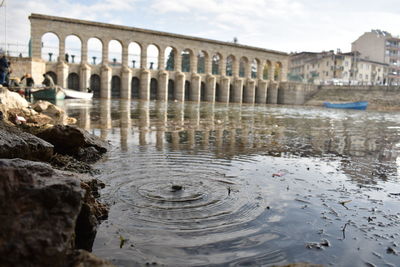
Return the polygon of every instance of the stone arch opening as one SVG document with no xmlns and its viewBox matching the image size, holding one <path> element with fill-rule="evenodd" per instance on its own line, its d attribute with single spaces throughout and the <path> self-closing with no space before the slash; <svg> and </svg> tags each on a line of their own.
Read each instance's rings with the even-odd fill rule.
<svg viewBox="0 0 400 267">
<path fill-rule="evenodd" d="M 200 90 L 200 97 L 201 101 L 206 101 L 206 86 L 205 82 L 202 81 L 201 83 Z"/>
<path fill-rule="evenodd" d="M 132 67 L 133 68 L 140 68 L 141 54 L 141 47 L 138 43 L 134 42 L 131 42 L 128 47 L 128 66 Z"/>
<path fill-rule="evenodd" d="M 55 62 L 58 60 L 59 52 L 59 38 L 55 33 L 49 32 L 43 35 L 41 39 L 42 46 L 41 51 L 41 56 L 43 60 L 50 62 Z"/>
<path fill-rule="evenodd" d="M 74 35 L 70 35 L 66 37 L 65 42 L 65 53 L 64 57 L 66 62 L 73 63 L 81 63 L 81 50 L 82 44 L 81 40 L 78 36 Z"/>
<path fill-rule="evenodd" d="M 139 99 L 140 97 L 140 79 L 136 77 L 132 77 L 131 82 L 131 98 L 135 99 Z"/>
<path fill-rule="evenodd" d="M 102 96 L 100 95 L 101 89 L 101 81 L 100 76 L 96 74 L 92 74 L 90 78 L 90 89 L 93 91 L 95 99 L 96 98 L 100 98 Z"/>
<path fill-rule="evenodd" d="M 198 55 L 197 56 L 197 73 L 205 73 L 205 66 L 208 55 L 207 54 L 205 51 L 199 51 Z"/>
<path fill-rule="evenodd" d="M 76 73 L 70 73 L 68 76 L 67 80 L 68 84 L 68 88 L 71 89 L 79 91 L 80 90 L 79 81 L 80 83 L 79 75 Z"/>
<path fill-rule="evenodd" d="M 212 74 L 215 75 L 219 75 L 220 73 L 220 66 L 221 56 L 219 54 L 215 54 L 214 56 L 213 54 L 212 61 Z"/>
<path fill-rule="evenodd" d="M 56 85 L 57 83 L 57 74 L 56 73 L 52 71 L 49 71 L 45 73 L 48 74 L 53 80 Z"/>
<path fill-rule="evenodd" d="M 226 75 L 229 76 L 233 76 L 233 66 L 235 59 L 233 55 L 231 55 L 227 57 L 226 64 Z"/>
<path fill-rule="evenodd" d="M 147 66 L 145 66 L 149 69 L 158 69 L 158 65 L 159 49 L 155 44 L 149 44 L 147 48 Z"/>
<path fill-rule="evenodd" d="M 191 85 L 190 81 L 186 80 L 185 83 L 185 96 L 184 94 L 185 101 L 190 101 L 191 97 Z"/>
<path fill-rule="evenodd" d="M 231 84 L 230 83 L 229 90 L 229 102 L 232 103 L 234 102 L 235 93 L 234 90 L 234 86 Z"/>
<path fill-rule="evenodd" d="M 281 81 L 282 79 L 282 64 L 281 62 L 277 62 L 275 63 L 274 76 L 274 80 L 277 81 Z"/>
<path fill-rule="evenodd" d="M 122 45 L 120 41 L 115 40 L 111 40 L 108 45 L 109 47 L 109 53 L 108 57 L 109 63 L 110 64 L 113 66 L 121 66 L 122 62 Z"/>
<path fill-rule="evenodd" d="M 111 94 L 112 98 L 120 98 L 121 96 L 121 80 L 119 76 L 114 75 L 113 77 L 112 75 L 111 86 Z"/>
<path fill-rule="evenodd" d="M 88 63 L 92 64 L 93 65 L 100 64 L 102 61 L 102 50 L 103 44 L 101 40 L 97 38 L 93 37 L 89 39 L 87 44 L 88 48 Z"/>
<path fill-rule="evenodd" d="M 152 78 L 150 82 L 150 99 L 152 100 L 156 100 L 157 98 L 158 85 L 158 81 L 154 78 Z"/>
<path fill-rule="evenodd" d="M 270 78 L 271 68 L 272 64 L 271 63 L 268 59 L 264 65 L 263 76 L 264 81 L 265 80 L 269 80 L 271 77 Z"/>
<path fill-rule="evenodd" d="M 220 102 L 221 102 L 221 91 L 219 83 L 216 83 L 215 97 L 215 101 Z"/>
<path fill-rule="evenodd" d="M 175 100 L 175 93 L 174 95 L 175 88 L 175 84 L 173 80 L 171 79 L 169 79 L 168 82 L 168 100 Z"/>
<path fill-rule="evenodd" d="M 258 64 L 259 66 L 257 59 L 254 59 L 251 64 L 251 78 L 255 79 L 256 77 L 257 79 L 258 69 Z"/>
<path fill-rule="evenodd" d="M 175 48 L 171 47 L 167 47 L 165 50 L 165 68 L 167 71 L 171 71 L 175 70 L 175 57 L 176 53 L 177 53 Z"/>
<path fill-rule="evenodd" d="M 242 57 L 240 60 L 239 67 L 239 76 L 241 77 L 245 77 L 247 76 L 247 72 L 248 60 L 246 57 Z"/>
<path fill-rule="evenodd" d="M 181 68 L 182 72 L 190 72 L 191 70 L 191 58 L 193 54 L 193 53 L 190 49 L 186 49 L 181 52 L 182 61 L 181 59 Z"/>
</svg>

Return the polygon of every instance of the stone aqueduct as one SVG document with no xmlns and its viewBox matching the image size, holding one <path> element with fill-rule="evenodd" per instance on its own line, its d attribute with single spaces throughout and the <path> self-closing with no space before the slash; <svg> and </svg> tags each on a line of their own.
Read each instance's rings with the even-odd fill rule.
<svg viewBox="0 0 400 267">
<path fill-rule="evenodd" d="M 58 86 L 68 87 L 68 78 L 72 75 L 78 78 L 79 82 L 78 91 L 94 86 L 97 78 L 97 86 L 94 90 L 99 90 L 98 94 L 103 98 L 109 99 L 114 95 L 127 99 L 138 98 L 146 100 L 155 99 L 159 100 L 198 101 L 248 103 L 272 103 L 285 102 L 278 100 L 278 92 L 285 83 L 288 61 L 288 54 L 281 52 L 231 43 L 130 27 L 36 14 L 32 14 L 29 18 L 31 23 L 32 61 L 41 62 L 42 36 L 47 33 L 53 33 L 59 38 L 58 57 L 57 62 L 46 62 L 45 71 L 50 72 L 56 77 Z M 78 37 L 81 42 L 81 63 L 66 62 L 64 57 L 66 37 L 72 35 Z M 91 64 L 88 55 L 88 42 L 89 38 L 96 38 L 102 42 L 102 64 Z M 110 40 L 117 40 L 122 46 L 122 59 L 119 65 L 108 61 L 109 55 L 109 45 Z M 137 43 L 140 47 L 140 68 L 135 68 L 128 63 L 128 45 L 133 42 Z M 159 49 L 157 70 L 148 67 L 147 47 L 150 45 L 154 45 Z M 172 69 L 165 66 L 166 57 L 164 52 L 168 47 L 172 47 L 174 56 L 174 64 Z M 190 63 L 187 68 L 182 69 L 182 51 L 188 52 Z M 219 62 L 215 70 L 212 62 L 216 55 Z M 199 64 L 204 64 L 202 69 Z"/>
</svg>

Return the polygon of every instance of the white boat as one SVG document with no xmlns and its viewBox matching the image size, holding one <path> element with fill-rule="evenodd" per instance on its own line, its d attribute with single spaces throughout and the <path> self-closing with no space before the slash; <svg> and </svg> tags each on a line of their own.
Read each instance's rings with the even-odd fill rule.
<svg viewBox="0 0 400 267">
<path fill-rule="evenodd" d="M 84 99 L 88 100 L 93 98 L 93 91 L 91 92 L 85 92 L 69 89 L 63 88 L 62 91 L 64 92 L 65 96 L 65 98 L 83 99 Z"/>
</svg>

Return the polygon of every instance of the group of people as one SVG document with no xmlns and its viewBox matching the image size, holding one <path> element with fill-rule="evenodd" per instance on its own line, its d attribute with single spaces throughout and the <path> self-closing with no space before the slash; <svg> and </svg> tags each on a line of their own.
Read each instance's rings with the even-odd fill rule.
<svg viewBox="0 0 400 267">
<path fill-rule="evenodd" d="M 1 85 L 17 92 L 26 97 L 24 98 L 31 99 L 31 90 L 35 85 L 35 81 L 30 73 L 26 73 L 20 78 L 15 77 L 11 78 L 10 76 L 12 72 L 11 65 L 10 61 L 9 61 L 4 53 L 0 57 L 0 85 Z M 47 74 L 43 74 L 44 79 L 42 85 L 46 88 L 55 88 L 56 86 L 51 76 Z"/>
<path fill-rule="evenodd" d="M 5 54 L 4 54 L 0 56 L 0 85 L 7 86 L 8 86 L 10 79 L 10 75 L 12 71 L 11 72 L 10 65 L 11 65 L 7 58 Z"/>
</svg>

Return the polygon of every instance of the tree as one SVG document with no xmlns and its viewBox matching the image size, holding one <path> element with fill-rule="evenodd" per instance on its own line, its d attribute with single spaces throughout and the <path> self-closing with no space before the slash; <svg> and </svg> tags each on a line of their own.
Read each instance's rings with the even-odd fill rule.
<svg viewBox="0 0 400 267">
<path fill-rule="evenodd" d="M 171 71 L 175 70 L 174 69 L 174 50 L 171 50 L 168 56 L 168 58 L 166 64 L 166 70 Z"/>
</svg>

